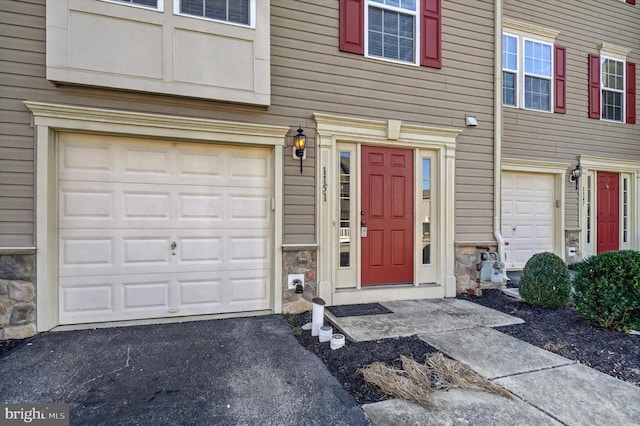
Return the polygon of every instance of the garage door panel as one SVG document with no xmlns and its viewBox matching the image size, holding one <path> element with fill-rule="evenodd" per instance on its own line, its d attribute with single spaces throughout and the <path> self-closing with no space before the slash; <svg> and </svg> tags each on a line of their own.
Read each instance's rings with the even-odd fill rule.
<svg viewBox="0 0 640 426">
<path fill-rule="evenodd" d="M 171 309 L 169 299 L 171 282 L 158 276 L 156 280 L 151 280 L 145 276 L 141 282 L 131 281 L 125 281 L 122 283 L 123 293 L 122 291 L 123 299 L 121 305 L 123 311 L 132 310 L 148 310 L 153 311 L 159 308 L 166 312 Z"/>
<path fill-rule="evenodd" d="M 271 199 L 270 190 L 263 188 L 232 188 L 230 193 L 223 193 L 224 189 L 220 188 L 169 186 L 170 185 L 126 184 L 127 190 L 117 189 L 117 183 L 92 182 L 89 190 L 86 183 L 78 182 L 61 182 L 59 191 L 60 221 L 60 228 L 159 228 L 174 227 L 197 228 L 242 227 L 268 227 L 271 210 Z"/>
<path fill-rule="evenodd" d="M 178 238 L 179 244 L 179 250 L 177 250 L 178 260 L 180 264 L 208 263 L 217 262 L 222 263 L 224 242 L 223 236 L 199 237 L 185 237 Z"/>
<path fill-rule="evenodd" d="M 199 221 L 206 220 L 209 226 L 214 225 L 210 222 L 217 222 L 219 227 L 222 221 L 225 204 L 225 197 L 220 193 L 178 193 L 178 204 L 177 219 L 181 221 Z"/>
<path fill-rule="evenodd" d="M 221 279 L 210 278 L 205 280 L 201 279 L 188 279 L 187 277 L 178 280 L 178 284 L 180 295 L 179 309 L 183 309 L 188 306 L 189 309 L 202 308 L 209 311 L 213 307 L 219 308 L 222 307 L 222 290 L 223 284 Z"/>
<path fill-rule="evenodd" d="M 90 220 L 99 222 L 114 221 L 115 205 L 115 199 L 116 195 L 114 190 L 110 188 L 87 190 L 74 189 L 68 187 L 60 188 L 60 200 L 59 200 L 61 224 L 73 223 L 77 225 L 77 220 Z"/>
<path fill-rule="evenodd" d="M 162 191 L 147 191 L 141 192 L 127 191 L 122 194 L 122 220 L 137 220 L 148 221 L 149 219 L 156 220 L 163 220 L 169 222 L 172 216 L 171 207 L 173 205 L 171 193 Z"/>
<path fill-rule="evenodd" d="M 228 295 L 229 299 L 229 305 L 234 306 L 236 310 L 242 310 L 251 305 L 262 306 L 260 309 L 267 309 L 269 305 L 269 296 L 268 285 L 265 285 L 269 280 L 267 272 L 263 270 L 248 270 L 246 271 L 229 273 L 229 287 L 230 291 Z"/>
<path fill-rule="evenodd" d="M 172 241 L 170 237 L 159 238 L 153 237 L 123 237 L 122 240 L 123 245 L 122 264 L 124 266 L 130 265 L 135 267 L 140 264 L 144 267 L 150 266 L 165 265 L 171 264 L 171 253 L 170 249 Z"/>
<path fill-rule="evenodd" d="M 84 144 L 78 135 L 67 135 L 65 144 L 61 146 L 59 157 L 59 179 L 77 179 L 78 177 L 89 178 L 93 180 L 107 181 L 112 179 L 113 174 L 112 165 L 115 154 L 113 146 L 105 142 L 95 142 L 89 145 Z"/>
<path fill-rule="evenodd" d="M 60 323 L 94 322 L 269 309 L 271 305 L 271 171 L 270 150 L 265 148 L 244 148 L 207 144 L 189 144 L 92 135 L 62 134 L 61 139 L 59 178 L 59 247 Z"/>
<path fill-rule="evenodd" d="M 73 286 L 61 285 L 61 295 L 63 311 L 70 314 L 86 312 L 90 312 L 97 313 L 101 315 L 114 313 L 114 299 L 112 282 L 100 282 L 98 283 Z"/>
<path fill-rule="evenodd" d="M 113 268 L 116 264 L 116 250 L 114 238 L 107 234 L 103 234 L 94 236 L 89 236 L 83 235 L 79 237 L 67 236 L 62 236 L 59 251 L 61 263 L 65 268 L 76 269 L 107 268 Z"/>
<path fill-rule="evenodd" d="M 555 226 L 555 176 L 550 174 L 517 172 L 503 172 L 502 201 L 502 234 L 505 239 L 506 266 L 512 268 L 522 268 L 533 254 L 544 251 L 553 251 L 554 232 Z"/>
<path fill-rule="evenodd" d="M 125 148 L 124 144 L 119 146 L 119 161 L 114 166 L 116 171 L 118 166 L 122 167 L 121 173 L 125 181 L 139 181 L 149 179 L 164 179 L 165 181 L 174 174 L 174 161 L 170 145 L 146 144 L 138 144 L 138 145 Z"/>
</svg>

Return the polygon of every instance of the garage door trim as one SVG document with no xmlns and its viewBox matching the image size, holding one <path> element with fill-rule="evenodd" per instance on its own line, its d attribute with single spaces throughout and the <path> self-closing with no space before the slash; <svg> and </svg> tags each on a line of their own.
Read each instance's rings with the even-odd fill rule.
<svg viewBox="0 0 640 426">
<path fill-rule="evenodd" d="M 565 215 L 565 191 L 568 171 L 574 166 L 570 163 L 535 161 L 507 158 L 502 158 L 502 171 L 522 172 L 550 174 L 554 176 L 555 203 L 554 210 L 553 252 L 565 260 L 564 245 Z M 499 229 L 502 229 L 502 216 L 503 212 L 501 210 L 500 215 L 500 225 Z M 502 198 L 502 182 L 500 182 L 500 195 Z"/>
<path fill-rule="evenodd" d="M 82 132 L 129 136 L 135 136 L 203 142 L 273 146 L 273 196 L 276 206 L 282 206 L 283 196 L 282 184 L 283 168 L 283 151 L 289 127 L 225 121 L 84 107 L 34 102 L 25 102 L 26 106 L 32 111 L 36 128 L 36 217 L 36 269 L 38 285 L 37 298 L 37 331 L 47 331 L 58 325 L 58 287 L 57 276 L 58 254 L 56 249 L 58 240 L 57 193 L 57 136 L 59 132 Z M 272 310 L 278 314 L 282 308 L 282 286 L 278 285 L 282 274 L 282 214 L 273 214 L 273 225 L 271 278 Z"/>
</svg>

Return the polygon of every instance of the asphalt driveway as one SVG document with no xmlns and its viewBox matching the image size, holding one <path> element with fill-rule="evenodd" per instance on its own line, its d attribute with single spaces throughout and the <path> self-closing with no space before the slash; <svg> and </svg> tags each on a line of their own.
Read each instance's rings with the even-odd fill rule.
<svg viewBox="0 0 640 426">
<path fill-rule="evenodd" d="M 298 344 L 285 320 L 277 315 L 257 317 L 47 333 L 35 337 L 30 344 L 14 351 L 0 361 L 0 400 L 4 403 L 69 403 L 71 425 L 238 425 L 367 425 L 368 421 L 359 406 L 330 373 L 319 359 Z"/>
</svg>

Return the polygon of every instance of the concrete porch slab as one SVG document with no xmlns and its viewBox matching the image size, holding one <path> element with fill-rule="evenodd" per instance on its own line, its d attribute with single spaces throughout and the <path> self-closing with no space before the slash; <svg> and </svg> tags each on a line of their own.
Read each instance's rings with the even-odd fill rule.
<svg viewBox="0 0 640 426">
<path fill-rule="evenodd" d="M 363 406 L 363 410 L 375 426 L 417 425 L 434 426 L 472 425 L 476 426 L 529 425 L 561 425 L 557 421 L 535 408 L 518 399 L 510 400 L 494 394 L 456 389 L 446 391 L 435 391 L 433 395 L 437 410 L 429 410 L 417 404 L 398 399 L 388 400 Z"/>
<path fill-rule="evenodd" d="M 640 425 L 640 388 L 580 364 L 573 364 L 566 366 L 497 379 L 493 381 L 507 389 L 528 403 L 542 410 L 565 424 L 572 425 Z"/>
<path fill-rule="evenodd" d="M 325 309 L 325 316 L 344 334 L 353 341 L 366 341 L 456 330 L 467 329 L 481 326 L 490 327 L 495 327 L 523 323 L 522 319 L 499 312 L 468 301 L 457 299 L 433 299 L 431 300 L 416 300 L 385 302 L 381 304 L 391 310 L 391 314 L 345 317 L 337 318 Z"/>
<path fill-rule="evenodd" d="M 491 379 L 560 366 L 575 363 L 573 361 L 512 337 L 493 329 L 484 327 L 479 327 L 472 329 L 458 330 L 435 333 L 420 334 L 418 337 L 451 357 L 464 363 L 483 376 Z"/>
</svg>

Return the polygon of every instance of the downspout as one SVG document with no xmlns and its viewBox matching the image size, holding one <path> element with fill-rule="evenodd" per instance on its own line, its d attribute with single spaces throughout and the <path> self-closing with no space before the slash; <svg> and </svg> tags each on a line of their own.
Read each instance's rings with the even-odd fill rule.
<svg viewBox="0 0 640 426">
<path fill-rule="evenodd" d="M 501 160 L 502 138 L 502 0 L 495 0 L 494 5 L 494 31 L 495 45 L 494 58 L 494 216 L 493 220 L 494 224 L 494 235 L 498 245 L 498 251 L 501 261 L 506 263 L 504 256 L 505 241 L 501 233 L 501 203 L 502 199 L 501 182 Z"/>
</svg>

